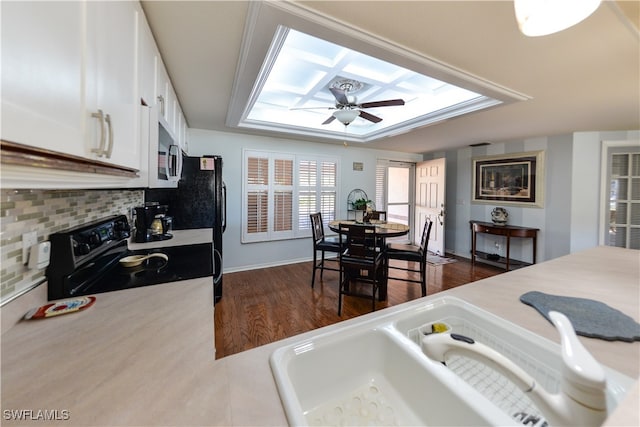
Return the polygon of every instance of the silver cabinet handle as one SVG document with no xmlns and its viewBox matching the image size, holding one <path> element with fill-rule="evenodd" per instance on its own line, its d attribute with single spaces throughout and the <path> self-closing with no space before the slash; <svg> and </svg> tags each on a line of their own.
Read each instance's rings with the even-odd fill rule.
<svg viewBox="0 0 640 427">
<path fill-rule="evenodd" d="M 102 153 L 106 156 L 105 157 L 110 159 L 112 154 L 113 148 L 113 129 L 111 119 L 109 114 L 106 114 L 105 119 L 106 124 L 107 122 L 108 134 L 109 134 L 108 141 L 108 146 L 107 150 Z"/>
<path fill-rule="evenodd" d="M 94 148 L 90 151 L 99 155 L 97 156 L 102 156 L 104 153 L 105 139 L 106 139 L 105 135 L 104 116 L 103 111 L 99 109 L 97 113 L 92 113 L 92 117 L 99 119 L 100 127 L 100 133 L 101 135 L 99 148 Z"/>
<path fill-rule="evenodd" d="M 164 116 L 165 114 L 165 101 L 163 95 L 158 95 L 157 98 L 161 105 L 161 115 Z"/>
</svg>

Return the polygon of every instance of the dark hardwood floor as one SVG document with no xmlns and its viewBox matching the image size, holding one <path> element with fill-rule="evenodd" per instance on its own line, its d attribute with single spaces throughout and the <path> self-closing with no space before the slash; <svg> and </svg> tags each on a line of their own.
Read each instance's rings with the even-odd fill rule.
<svg viewBox="0 0 640 427">
<path fill-rule="evenodd" d="M 338 296 L 338 272 L 325 270 L 322 282 L 317 275 L 315 288 L 311 289 L 312 262 L 307 262 L 227 274 L 223 276 L 224 288 L 223 299 L 215 306 L 215 325 L 216 357 L 220 358 L 324 326 L 332 324 L 370 312 L 372 303 L 368 299 L 347 296 L 343 298 L 342 316 L 337 316 Z M 458 258 L 457 262 L 428 266 L 428 295 L 498 274 L 505 270 L 477 263 L 473 268 L 469 260 Z M 419 284 L 394 280 L 389 281 L 387 301 L 377 301 L 376 310 L 400 304 L 421 297 Z M 392 270 L 392 277 L 410 273 L 416 279 L 418 274 Z M 398 261 L 392 261 L 398 265 L 403 265 Z"/>
</svg>

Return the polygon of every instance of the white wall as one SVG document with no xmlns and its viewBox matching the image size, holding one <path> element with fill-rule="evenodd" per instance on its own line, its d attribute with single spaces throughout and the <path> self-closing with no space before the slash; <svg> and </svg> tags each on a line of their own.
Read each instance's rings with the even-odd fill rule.
<svg viewBox="0 0 640 427">
<path fill-rule="evenodd" d="M 472 158 L 490 155 L 545 150 L 545 202 L 543 208 L 506 206 L 510 224 L 539 228 L 537 258 L 538 262 L 551 259 L 598 245 L 600 189 L 600 169 L 601 141 L 636 140 L 640 139 L 640 131 L 618 131 L 614 132 L 583 132 L 565 135 L 534 138 L 473 148 L 469 147 L 443 153 L 426 154 L 425 158 L 447 157 L 447 217 L 445 225 L 446 251 L 470 258 L 470 233 L 469 220 L 490 221 L 491 210 L 501 204 L 471 204 Z M 529 239 L 512 239 L 511 255 L 514 258 L 530 262 L 532 247 Z M 496 239 L 492 236 L 484 241 L 485 246 L 478 249 L 496 253 L 493 243 Z M 500 253 L 504 254 L 504 244 Z"/>
<path fill-rule="evenodd" d="M 244 149 L 254 149 L 301 154 L 307 153 L 336 156 L 340 157 L 338 207 L 337 218 L 347 218 L 347 196 L 352 189 L 359 188 L 364 190 L 371 199 L 375 199 L 375 172 L 377 159 L 421 161 L 422 155 L 410 154 L 334 144 L 326 144 L 224 132 L 189 129 L 189 156 L 220 155 L 223 159 L 223 177 L 227 186 L 227 228 L 223 238 L 224 272 L 229 272 L 312 260 L 312 243 L 310 238 L 242 244 L 241 240 L 242 154 Z M 362 162 L 364 166 L 363 171 L 353 171 L 353 162 Z"/>
<path fill-rule="evenodd" d="M 601 141 L 636 140 L 640 139 L 640 131 L 618 131 L 614 132 L 587 132 L 525 139 L 475 148 L 467 147 L 446 152 L 424 154 L 425 159 L 447 157 L 447 214 L 445 226 L 446 251 L 465 257 L 470 257 L 470 238 L 469 219 L 489 221 L 491 210 L 500 204 L 471 204 L 472 158 L 488 155 L 545 150 L 545 204 L 543 208 L 507 206 L 510 224 L 540 228 L 537 256 L 539 262 L 595 246 L 598 242 L 600 182 L 600 153 Z M 348 146 L 230 133 L 189 129 L 189 154 L 195 156 L 208 154 L 222 155 L 224 162 L 223 176 L 228 188 L 228 225 L 224 237 L 224 271 L 229 272 L 310 260 L 312 255 L 310 238 L 245 244 L 241 244 L 241 199 L 242 149 L 256 149 L 295 153 L 311 153 L 341 157 L 340 171 L 338 217 L 346 217 L 346 197 L 352 189 L 361 188 L 373 199 L 375 195 L 375 166 L 378 158 L 421 162 L 423 155 L 418 155 Z M 512 258 L 531 261 L 531 241 L 527 239 L 512 239 Z M 353 161 L 365 164 L 362 172 L 352 170 Z M 492 246 L 494 239 L 487 239 L 485 250 L 496 252 Z"/>
<path fill-rule="evenodd" d="M 640 131 L 610 131 L 608 132 L 580 132 L 574 134 L 574 141 L 571 204 L 571 228 L 570 251 L 575 252 L 598 245 L 599 224 L 601 161 L 601 141 L 615 141 L 640 140 Z"/>
</svg>

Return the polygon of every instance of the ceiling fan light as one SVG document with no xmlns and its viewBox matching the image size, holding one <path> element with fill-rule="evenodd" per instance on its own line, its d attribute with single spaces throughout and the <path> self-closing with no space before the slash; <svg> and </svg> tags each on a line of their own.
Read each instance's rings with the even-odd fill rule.
<svg viewBox="0 0 640 427">
<path fill-rule="evenodd" d="M 360 110 L 344 109 L 340 109 L 342 110 L 337 110 L 333 112 L 333 116 L 346 126 L 350 124 L 354 119 L 360 115 Z"/>
<path fill-rule="evenodd" d="M 588 17 L 599 7 L 601 0 L 514 0 L 514 6 L 516 18 L 521 32 L 526 35 L 531 37 L 547 35 L 564 30 L 580 22 Z"/>
</svg>

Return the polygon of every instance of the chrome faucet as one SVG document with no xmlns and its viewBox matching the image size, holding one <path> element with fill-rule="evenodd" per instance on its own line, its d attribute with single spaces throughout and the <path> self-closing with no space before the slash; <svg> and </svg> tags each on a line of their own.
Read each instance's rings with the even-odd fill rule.
<svg viewBox="0 0 640 427">
<path fill-rule="evenodd" d="M 529 396 L 552 426 L 580 425 L 585 426 L 600 426 L 607 416 L 606 393 L 606 376 L 603 368 L 587 350 L 578 339 L 571 323 L 566 316 L 558 312 L 550 312 L 549 316 L 561 336 L 562 370 L 562 380 L 559 393 L 552 394 L 536 383 L 535 379 L 512 361 L 493 349 L 466 336 L 451 333 L 431 334 L 422 338 L 421 349 L 431 359 L 444 363 L 449 354 L 457 354 L 477 360 L 499 371 L 523 391 L 525 395 Z"/>
</svg>

